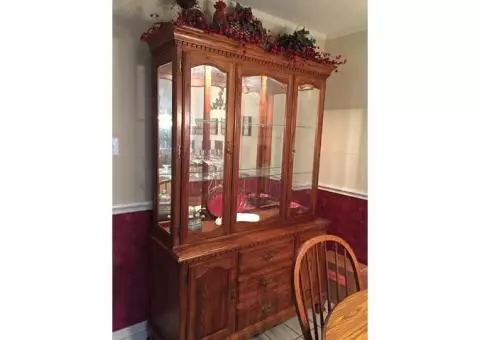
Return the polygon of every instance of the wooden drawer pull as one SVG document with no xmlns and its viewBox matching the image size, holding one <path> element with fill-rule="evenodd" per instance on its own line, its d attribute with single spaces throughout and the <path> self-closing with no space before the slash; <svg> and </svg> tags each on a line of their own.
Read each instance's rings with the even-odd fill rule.
<svg viewBox="0 0 480 340">
<path fill-rule="evenodd" d="M 261 283 L 262 286 L 265 287 L 266 287 L 272 283 L 273 283 L 273 282 L 272 278 L 262 278 Z"/>
<path fill-rule="evenodd" d="M 261 308 L 262 314 L 266 314 L 269 313 L 272 309 L 272 305 L 271 303 L 268 303 L 263 305 L 262 306 Z"/>
<path fill-rule="evenodd" d="M 273 258 L 273 254 L 269 253 L 267 253 L 263 255 L 263 259 L 268 262 L 269 261 Z"/>
</svg>

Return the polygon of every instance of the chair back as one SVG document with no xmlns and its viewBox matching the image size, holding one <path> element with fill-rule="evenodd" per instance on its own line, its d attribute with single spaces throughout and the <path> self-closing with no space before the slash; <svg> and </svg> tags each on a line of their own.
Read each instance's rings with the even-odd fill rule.
<svg viewBox="0 0 480 340">
<path fill-rule="evenodd" d="M 301 246 L 297 254 L 293 270 L 293 285 L 296 310 L 305 340 L 320 340 L 326 319 L 335 305 L 349 295 L 364 288 L 364 283 L 359 276 L 359 264 L 353 250 L 347 242 L 339 237 L 332 235 L 322 235 L 310 239 Z"/>
</svg>

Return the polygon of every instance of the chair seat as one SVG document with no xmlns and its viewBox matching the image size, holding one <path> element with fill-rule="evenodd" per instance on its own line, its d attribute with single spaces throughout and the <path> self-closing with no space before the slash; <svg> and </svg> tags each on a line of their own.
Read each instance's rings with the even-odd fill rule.
<svg viewBox="0 0 480 340">
<path fill-rule="evenodd" d="M 359 275 L 364 283 L 366 289 L 367 282 L 367 278 L 368 266 L 364 264 L 359 262 Z M 344 262 L 344 256 L 340 254 L 337 254 L 337 258 L 338 268 L 345 269 Z M 335 251 L 327 251 L 327 258 L 329 263 L 335 264 Z M 346 284 L 346 280 L 343 274 L 339 273 L 339 278 L 338 282 L 343 288 Z M 332 270 L 328 270 L 327 276 L 331 280 L 336 281 L 336 272 Z M 347 260 L 347 269 L 349 272 L 353 272 L 351 262 Z"/>
</svg>

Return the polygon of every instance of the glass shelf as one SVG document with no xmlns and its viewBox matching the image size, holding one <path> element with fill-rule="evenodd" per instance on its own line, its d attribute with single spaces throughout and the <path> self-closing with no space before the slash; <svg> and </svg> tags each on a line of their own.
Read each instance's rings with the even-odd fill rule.
<svg viewBox="0 0 480 340">
<path fill-rule="evenodd" d="M 296 128 L 309 129 L 316 129 L 316 126 L 311 125 L 307 125 L 304 124 L 300 125 L 296 125 Z"/>
<path fill-rule="evenodd" d="M 219 164 L 223 164 L 223 162 L 224 162 L 222 158 L 211 158 L 199 156 L 195 156 L 190 158 L 190 164 L 193 165 L 207 165 L 212 166 L 210 165 L 215 165 L 215 163 Z"/>
<path fill-rule="evenodd" d="M 280 127 L 285 128 L 286 125 L 282 124 L 260 124 L 250 123 L 249 125 L 253 127 Z"/>
<path fill-rule="evenodd" d="M 239 178 L 242 179 L 247 178 L 266 177 L 270 177 L 281 176 L 281 169 L 275 170 L 267 170 L 269 171 L 262 169 L 254 169 L 250 170 L 244 170 L 239 172 Z"/>
<path fill-rule="evenodd" d="M 221 124 L 225 125 L 226 123 L 227 122 L 223 119 L 212 119 L 208 120 L 200 119 L 196 119 L 193 121 L 196 125 L 197 123 L 204 124 Z M 193 123 L 192 126 L 194 126 Z"/>
<path fill-rule="evenodd" d="M 196 172 L 189 172 L 189 181 L 192 182 L 202 181 L 219 180 L 223 180 L 223 170 L 214 171 L 210 170 L 211 171 L 205 171 L 205 175 L 202 171 Z M 266 172 L 258 170 L 251 170 L 247 172 L 245 171 L 240 173 L 239 178 L 242 180 L 260 178 L 268 178 L 274 180 L 281 180 L 281 170 L 274 172 Z"/>
<path fill-rule="evenodd" d="M 268 177 L 274 179 L 279 178 L 276 176 L 281 176 L 281 168 L 280 167 L 276 168 L 269 168 L 247 169 L 241 169 L 239 174 L 240 179 L 252 178 L 261 177 Z M 224 169 L 214 170 L 211 169 L 203 171 L 202 170 L 196 171 L 190 171 L 189 174 L 190 181 L 209 180 L 219 179 L 223 179 Z M 171 171 L 166 172 L 159 168 L 159 174 L 160 180 L 165 179 L 171 179 L 172 176 Z M 311 171 L 298 172 L 294 172 L 291 174 L 297 175 L 312 174 Z M 206 177 L 201 175 L 206 174 Z M 196 174 L 201 176 L 195 176 Z"/>
</svg>

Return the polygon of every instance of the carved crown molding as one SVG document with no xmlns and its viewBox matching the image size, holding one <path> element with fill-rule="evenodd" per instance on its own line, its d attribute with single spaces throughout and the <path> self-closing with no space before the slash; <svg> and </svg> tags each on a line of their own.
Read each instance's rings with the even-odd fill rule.
<svg viewBox="0 0 480 340">
<path fill-rule="evenodd" d="M 196 50 L 204 53 L 217 55 L 226 58 L 249 62 L 259 65 L 273 67 L 281 71 L 288 71 L 321 78 L 326 78 L 335 70 L 335 66 L 331 65 L 325 65 L 299 58 L 294 61 L 289 61 L 285 57 L 271 54 L 266 52 L 258 46 L 250 45 L 242 45 L 235 41 L 214 33 L 206 33 L 200 30 L 189 27 L 180 27 L 169 24 L 163 24 L 157 35 L 149 39 L 148 43 L 152 52 L 155 53 L 162 50 L 165 46 L 173 42 L 177 48 L 185 50 Z"/>
<path fill-rule="evenodd" d="M 211 54 L 215 54 L 226 58 L 233 59 L 250 62 L 257 64 L 274 67 L 280 70 L 288 70 L 292 72 L 299 72 L 310 75 L 317 76 L 328 76 L 329 73 L 310 71 L 312 70 L 305 69 L 305 64 L 302 62 L 291 63 L 285 64 L 276 62 L 271 59 L 273 58 L 259 58 L 253 57 L 248 55 L 246 49 L 239 45 L 239 50 L 243 52 L 240 53 L 213 47 L 206 45 L 184 41 L 178 40 L 180 41 L 175 41 L 175 45 L 189 49 L 194 49 Z"/>
</svg>

